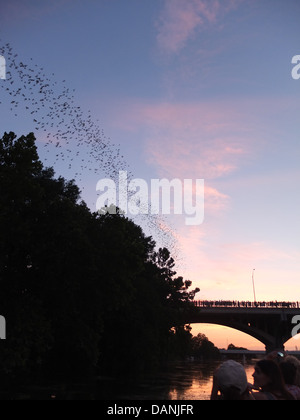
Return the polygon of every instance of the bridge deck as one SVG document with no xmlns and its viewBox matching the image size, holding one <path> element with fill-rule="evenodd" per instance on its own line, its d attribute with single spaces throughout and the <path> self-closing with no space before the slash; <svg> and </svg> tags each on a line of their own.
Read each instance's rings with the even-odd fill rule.
<svg viewBox="0 0 300 420">
<path fill-rule="evenodd" d="M 300 310 L 300 302 L 279 302 L 275 301 L 269 302 L 260 302 L 238 301 L 194 301 L 194 306 L 201 308 L 220 308 L 225 309 L 229 308 L 234 309 L 264 309 L 262 310 L 269 309 L 296 309 Z"/>
<path fill-rule="evenodd" d="M 264 315 L 277 315 L 283 313 L 292 315 L 300 315 L 300 309 L 294 308 L 263 308 L 257 307 L 259 308 L 233 307 L 197 307 L 195 308 L 199 309 L 199 312 L 210 314 L 241 314 Z"/>
</svg>

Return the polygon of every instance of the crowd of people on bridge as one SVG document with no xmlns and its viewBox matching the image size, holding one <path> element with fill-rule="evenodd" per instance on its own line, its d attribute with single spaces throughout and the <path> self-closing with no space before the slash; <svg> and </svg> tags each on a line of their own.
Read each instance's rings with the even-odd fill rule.
<svg viewBox="0 0 300 420">
<path fill-rule="evenodd" d="M 236 301 L 224 300 L 212 301 L 205 300 L 201 301 L 195 301 L 194 303 L 196 307 L 209 308 L 229 307 L 230 308 L 266 308 L 270 309 L 279 308 L 284 308 L 288 309 L 293 308 L 300 308 L 300 302 L 284 302 L 272 301 L 268 302 L 264 301 L 259 302 L 241 301 Z"/>
<path fill-rule="evenodd" d="M 218 368 L 214 375 L 213 387 L 211 397 L 212 400 L 229 400 L 233 401 L 242 400 L 300 400 L 300 361 L 296 358 L 292 356 L 286 356 L 280 352 L 273 352 L 264 359 L 256 363 L 255 370 L 253 374 L 253 384 L 249 384 L 245 369 L 242 364 L 232 360 L 227 361 Z"/>
</svg>

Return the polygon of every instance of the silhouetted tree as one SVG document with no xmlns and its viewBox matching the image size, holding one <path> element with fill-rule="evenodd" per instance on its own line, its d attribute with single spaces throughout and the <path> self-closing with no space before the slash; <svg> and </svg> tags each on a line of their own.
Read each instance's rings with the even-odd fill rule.
<svg viewBox="0 0 300 420">
<path fill-rule="evenodd" d="M 171 342 L 177 341 L 178 354 L 182 355 L 188 344 L 189 328 L 184 326 L 185 312 L 189 310 L 197 289 L 190 291 L 191 282 L 176 276 L 174 269 L 175 263 L 167 249 L 154 250 L 156 245 L 151 237 L 146 237 L 141 228 L 125 217 L 122 212 L 93 214 L 80 199 L 80 191 L 73 181 L 67 181 L 60 177 L 55 180 L 53 168 L 44 168 L 38 157 L 34 134 L 18 138 L 12 133 L 5 133 L 0 143 L 0 308 L 7 321 L 7 340 L 0 345 L 0 371 L 11 374 L 26 373 L 28 378 L 38 374 L 64 377 L 81 376 L 95 373 L 97 367 L 115 373 L 139 372 L 157 366 L 161 360 L 168 358 Z"/>
<path fill-rule="evenodd" d="M 219 359 L 220 355 L 219 349 L 211 342 L 209 340 L 204 334 L 199 333 L 196 337 L 193 337 L 192 342 L 192 355 L 197 358 L 212 360 L 215 359 Z"/>
<path fill-rule="evenodd" d="M 2 368 L 7 371 L 18 368 L 27 371 L 37 369 L 47 361 L 53 360 L 57 373 L 62 367 L 65 372 L 87 367 L 83 359 L 97 363 L 98 348 L 91 335 L 99 336 L 95 328 L 91 329 L 87 321 L 91 315 L 94 300 L 93 282 L 96 278 L 93 263 L 93 247 L 87 235 L 94 219 L 84 203 L 78 204 L 79 191 L 73 182 L 67 182 L 62 178 L 55 180 L 53 169 L 44 169 L 38 157 L 33 134 L 17 139 L 14 133 L 5 134 L 0 143 L 0 227 L 1 231 L 0 244 L 0 294 L 1 309 L 7 320 L 7 341 L 2 345 L 0 361 Z M 93 312 L 94 327 L 99 328 L 99 321 Z"/>
</svg>

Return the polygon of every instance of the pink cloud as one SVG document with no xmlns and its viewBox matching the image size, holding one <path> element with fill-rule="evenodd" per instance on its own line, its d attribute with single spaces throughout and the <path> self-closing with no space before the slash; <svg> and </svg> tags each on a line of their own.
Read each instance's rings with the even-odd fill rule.
<svg viewBox="0 0 300 420">
<path fill-rule="evenodd" d="M 132 131 L 141 130 L 144 138 L 144 153 L 146 161 L 154 167 L 160 177 L 185 179 L 205 179 L 206 197 L 206 210 L 221 211 L 227 208 L 230 200 L 225 191 L 220 191 L 216 182 L 221 179 L 238 171 L 253 154 L 261 141 L 257 137 L 257 125 L 252 122 L 247 109 L 238 104 L 207 102 L 209 103 L 168 103 L 154 104 L 136 103 L 128 106 L 119 117 L 118 124 L 127 130 Z"/>
<path fill-rule="evenodd" d="M 186 178 L 204 178 L 208 180 L 217 179 L 230 174 L 238 169 L 245 158 L 251 154 L 253 141 L 251 124 L 247 123 L 239 110 L 229 106 L 225 107 L 221 104 L 199 104 L 164 104 L 139 106 L 135 115 L 135 122 L 148 127 L 147 134 L 146 156 L 149 162 L 158 168 L 163 176 Z"/>
<path fill-rule="evenodd" d="M 161 48 L 170 52 L 176 52 L 181 49 L 194 31 L 198 26 L 203 23 L 203 20 L 195 11 L 193 2 L 184 2 L 176 0 L 175 1 L 166 3 L 165 8 L 158 25 L 158 31 L 157 40 Z"/>
<path fill-rule="evenodd" d="M 290 98 L 261 98 L 245 99 L 186 103 L 181 102 L 167 103 L 153 103 L 128 99 L 114 107 L 114 117 L 111 124 L 124 132 L 125 131 L 138 141 L 137 146 L 143 149 L 142 160 L 153 168 L 159 178 L 176 179 L 205 179 L 205 223 L 212 217 L 215 223 L 229 212 L 233 203 L 231 199 L 231 194 L 239 189 L 244 192 L 248 185 L 252 188 L 254 183 L 261 187 L 262 182 L 270 183 L 268 178 L 265 182 L 261 175 L 252 174 L 251 179 L 245 179 L 245 169 L 254 165 L 265 153 L 269 153 L 270 141 L 274 142 L 278 137 L 277 128 L 273 126 L 272 122 L 287 109 L 294 109 L 295 101 Z"/>
<path fill-rule="evenodd" d="M 208 25 L 215 24 L 225 15 L 240 4 L 242 0 L 231 0 L 226 2 L 219 0 L 166 0 L 165 6 L 157 23 L 157 41 L 159 46 L 163 51 L 171 53 L 178 53 L 194 35 L 196 31 L 202 29 Z"/>
</svg>

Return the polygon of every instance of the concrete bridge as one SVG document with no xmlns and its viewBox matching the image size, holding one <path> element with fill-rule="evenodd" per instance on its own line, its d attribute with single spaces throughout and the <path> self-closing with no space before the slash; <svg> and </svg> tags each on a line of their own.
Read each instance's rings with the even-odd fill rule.
<svg viewBox="0 0 300 420">
<path fill-rule="evenodd" d="M 200 323 L 215 324 L 230 327 L 243 332 L 255 338 L 264 344 L 268 353 L 274 350 L 284 350 L 284 345 L 292 336 L 292 332 L 295 326 L 294 317 L 300 317 L 300 302 L 249 302 L 227 301 L 197 301 L 187 320 L 186 324 Z M 300 320 L 296 320 L 299 325 Z"/>
</svg>

